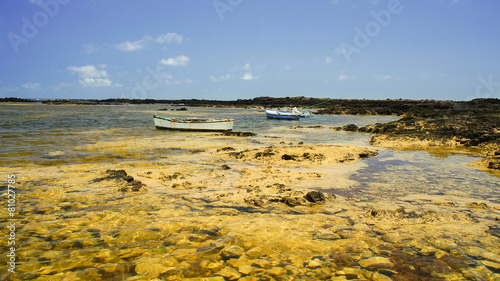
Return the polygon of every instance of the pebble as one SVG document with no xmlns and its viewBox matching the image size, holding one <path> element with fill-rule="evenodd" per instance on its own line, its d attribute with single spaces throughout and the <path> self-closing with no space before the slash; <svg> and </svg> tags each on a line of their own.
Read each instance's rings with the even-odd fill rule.
<svg viewBox="0 0 500 281">
<path fill-rule="evenodd" d="M 221 269 L 224 266 L 224 262 L 223 261 L 211 260 L 203 260 L 200 264 L 202 268 L 204 268 L 209 269 L 213 271 L 217 271 Z"/>
<path fill-rule="evenodd" d="M 253 264 L 258 266 L 262 268 L 270 268 L 271 266 L 271 262 L 267 260 L 263 259 L 254 259 L 256 260 L 252 260 L 252 262 Z"/>
<path fill-rule="evenodd" d="M 371 276 L 372 281 L 373 280 L 374 281 L 392 281 L 392 278 L 389 277 L 383 274 L 376 272 Z"/>
<path fill-rule="evenodd" d="M 314 260 L 309 261 L 307 265 L 308 268 L 316 268 L 321 267 L 323 266 L 323 262 L 321 260 L 317 259 L 312 259 Z"/>
<path fill-rule="evenodd" d="M 240 272 L 240 273 L 245 275 L 249 275 L 253 272 L 255 268 L 253 266 L 247 265 L 243 265 L 239 267 L 238 268 L 238 272 Z"/>
<path fill-rule="evenodd" d="M 237 280 L 239 281 L 257 281 L 262 280 L 258 277 L 246 276 L 247 277 L 243 277 L 239 279 Z"/>
<path fill-rule="evenodd" d="M 158 258 L 143 257 L 143 258 L 138 259 L 136 262 L 135 272 L 139 275 L 151 278 L 152 277 L 156 277 L 163 273 L 173 268 L 161 264 L 162 259 Z"/>
<path fill-rule="evenodd" d="M 285 275 L 287 272 L 287 270 L 283 268 L 279 267 L 274 267 L 271 269 L 267 270 L 267 273 L 270 275 L 276 276 Z"/>
<path fill-rule="evenodd" d="M 224 277 L 219 276 L 215 276 L 215 277 L 196 278 L 191 278 L 175 279 L 176 280 L 194 281 L 225 281 Z M 167 279 L 165 280 L 169 280 L 171 279 Z M 239 280 L 241 280 L 240 278 Z"/>
<path fill-rule="evenodd" d="M 331 277 L 331 279 L 329 280 L 334 281 L 344 281 L 348 280 L 346 276 L 342 275 L 341 276 L 337 276 Z"/>
<path fill-rule="evenodd" d="M 234 269 L 230 267 L 224 267 L 219 271 L 215 274 L 225 277 L 230 279 L 228 280 L 235 280 L 241 277 L 241 274 Z"/>
<path fill-rule="evenodd" d="M 388 258 L 384 257 L 371 257 L 369 258 L 363 259 L 358 261 L 359 265 L 366 268 L 367 267 L 371 267 L 375 266 L 380 267 L 393 267 L 394 265 Z"/>
<path fill-rule="evenodd" d="M 255 247 L 249 250 L 245 253 L 249 258 L 254 259 L 265 256 L 273 252 L 265 249 L 261 247 Z"/>
<path fill-rule="evenodd" d="M 228 245 L 230 246 L 226 246 L 221 252 L 221 255 L 222 257 L 227 259 L 229 258 L 233 258 L 238 257 L 242 255 L 244 251 L 244 249 L 238 246 L 232 245 Z"/>
<path fill-rule="evenodd" d="M 130 265 L 122 263 L 109 263 L 101 265 L 97 268 L 100 274 L 101 273 L 103 277 L 104 278 L 116 278 L 119 276 L 126 274 L 130 271 Z"/>
<path fill-rule="evenodd" d="M 237 259 L 230 259 L 225 262 L 232 267 L 237 268 L 242 267 L 240 266 L 250 265 L 250 262 L 247 257 L 243 255 Z"/>
</svg>

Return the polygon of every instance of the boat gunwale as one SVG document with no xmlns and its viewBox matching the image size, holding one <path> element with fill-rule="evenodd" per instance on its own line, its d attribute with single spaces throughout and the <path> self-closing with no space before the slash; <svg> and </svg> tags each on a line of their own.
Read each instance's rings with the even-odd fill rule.
<svg viewBox="0 0 500 281">
<path fill-rule="evenodd" d="M 236 120 L 234 119 L 194 119 L 196 118 L 188 119 L 183 119 L 167 117 L 154 115 L 154 118 L 165 120 L 172 122 L 179 123 L 209 123 L 228 122 L 233 122 Z"/>
</svg>

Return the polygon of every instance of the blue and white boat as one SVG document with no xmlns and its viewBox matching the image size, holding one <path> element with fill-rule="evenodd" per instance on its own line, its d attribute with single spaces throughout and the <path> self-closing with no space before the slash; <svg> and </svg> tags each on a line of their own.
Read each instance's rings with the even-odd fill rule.
<svg viewBox="0 0 500 281">
<path fill-rule="evenodd" d="M 267 118 L 274 119 L 293 120 L 299 120 L 300 118 L 301 117 L 299 112 L 284 111 L 272 110 L 266 110 L 266 114 Z"/>
<path fill-rule="evenodd" d="M 309 117 L 313 116 L 311 112 L 307 110 L 303 111 L 299 111 L 295 106 L 292 110 L 266 110 L 266 115 L 268 118 L 277 119 L 281 119 L 296 120 L 300 118 Z"/>
</svg>

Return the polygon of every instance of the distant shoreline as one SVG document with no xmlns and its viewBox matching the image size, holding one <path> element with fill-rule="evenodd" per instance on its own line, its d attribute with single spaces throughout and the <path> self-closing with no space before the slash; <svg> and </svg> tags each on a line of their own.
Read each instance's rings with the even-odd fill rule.
<svg viewBox="0 0 500 281">
<path fill-rule="evenodd" d="M 300 97 L 258 97 L 251 99 L 223 100 L 185 99 L 169 100 L 163 99 L 159 100 L 153 99 L 98 99 L 94 100 L 74 99 L 43 99 L 1 98 L 0 103 L 6 103 L 11 102 L 16 103 L 23 103 L 40 102 L 44 104 L 57 105 L 113 105 L 136 104 L 157 104 L 175 106 L 216 107 L 249 108 L 277 108 L 292 107 L 320 109 L 319 114 L 374 115 L 391 115 L 404 116 L 409 112 L 445 109 L 452 107 L 468 108 L 478 102 L 483 103 L 491 103 L 496 104 L 500 103 L 500 99 L 477 99 L 469 101 L 433 100 L 388 99 L 384 100 L 354 99 L 337 99 L 317 98 L 298 96 Z"/>
<path fill-rule="evenodd" d="M 235 108 L 286 108 L 297 107 L 303 109 L 309 108 L 316 109 L 315 114 L 346 115 L 383 115 L 400 116 L 404 118 L 393 122 L 368 126 L 360 128 L 351 125 L 336 129 L 347 131 L 369 133 L 373 135 L 371 144 L 392 148 L 401 148 L 433 150 L 437 147 L 457 149 L 477 150 L 485 159 L 480 163 L 476 163 L 478 167 L 487 170 L 494 170 L 500 172 L 500 99 L 476 99 L 469 101 L 413 100 L 378 100 L 328 99 L 297 97 L 274 98 L 270 97 L 258 97 L 253 99 L 242 99 L 227 101 L 189 99 L 175 100 L 154 100 L 150 99 L 140 100 L 116 99 L 94 100 L 47 100 L 43 101 L 12 98 L 0 99 L 0 102 L 40 102 L 50 105 L 114 105 L 137 104 L 153 104 L 175 106 Z"/>
</svg>

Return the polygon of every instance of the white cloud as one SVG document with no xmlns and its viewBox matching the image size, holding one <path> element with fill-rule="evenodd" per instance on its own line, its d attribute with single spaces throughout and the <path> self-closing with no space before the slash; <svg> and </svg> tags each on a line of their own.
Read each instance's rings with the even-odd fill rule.
<svg viewBox="0 0 500 281">
<path fill-rule="evenodd" d="M 130 41 L 128 40 L 113 46 L 114 48 L 122 51 L 137 51 L 147 47 L 150 43 L 155 42 L 159 44 L 170 43 L 182 43 L 184 39 L 182 35 L 175 33 L 170 33 L 170 32 L 163 35 L 160 35 L 155 38 L 149 35 L 145 35 L 142 39 L 135 41 Z M 87 49 L 87 53 L 89 50 L 93 50 L 91 44 L 87 44 L 83 46 Z"/>
<path fill-rule="evenodd" d="M 325 57 L 325 63 L 328 64 L 332 62 L 332 58 L 330 57 Z"/>
<path fill-rule="evenodd" d="M 41 88 L 41 85 L 39 83 L 33 82 L 30 82 L 23 84 L 21 87 L 26 89 L 37 90 Z"/>
<path fill-rule="evenodd" d="M 110 86 L 112 85 L 112 81 L 110 79 L 106 78 L 83 78 L 85 79 L 78 81 L 85 87 L 99 87 Z"/>
<path fill-rule="evenodd" d="M 219 76 L 221 77 L 210 76 L 210 80 L 214 82 L 219 82 L 227 80 L 233 78 L 233 76 L 229 74 L 225 74 L 227 75 Z"/>
<path fill-rule="evenodd" d="M 246 72 L 241 78 L 241 79 L 246 80 L 254 80 L 258 79 L 258 76 L 254 76 L 251 72 Z"/>
<path fill-rule="evenodd" d="M 251 70 L 251 67 L 249 63 L 246 63 L 243 68 L 245 70 Z"/>
<path fill-rule="evenodd" d="M 109 76 L 105 70 L 99 70 L 93 65 L 86 65 L 81 67 L 71 66 L 67 68 L 67 69 L 78 74 L 80 78 L 94 78 L 109 77 Z"/>
<path fill-rule="evenodd" d="M 161 44 L 166 43 L 170 43 L 174 42 L 179 43 L 179 44 L 183 42 L 183 36 L 179 34 L 175 33 L 166 33 L 166 34 L 158 36 L 156 39 L 156 42 Z"/>
<path fill-rule="evenodd" d="M 180 55 L 174 58 L 170 58 L 161 60 L 160 63 L 164 65 L 175 66 L 186 66 L 189 62 L 190 61 L 189 57 L 182 55 Z"/>
<path fill-rule="evenodd" d="M 142 39 L 135 41 L 127 41 L 123 42 L 114 46 L 117 49 L 123 51 L 135 51 L 140 50 L 146 47 L 152 39 L 152 37 L 147 35 L 142 38 Z"/>
<path fill-rule="evenodd" d="M 74 73 L 77 73 L 80 78 L 79 83 L 85 87 L 99 87 L 112 86 L 112 81 L 107 77 L 109 77 L 108 73 L 104 70 L 100 69 L 93 65 L 79 66 L 81 67 L 71 66 L 67 68 L 67 69 Z M 100 68 L 106 67 L 106 65 L 99 65 Z M 122 86 L 119 84 L 115 84 L 115 86 Z"/>
</svg>

